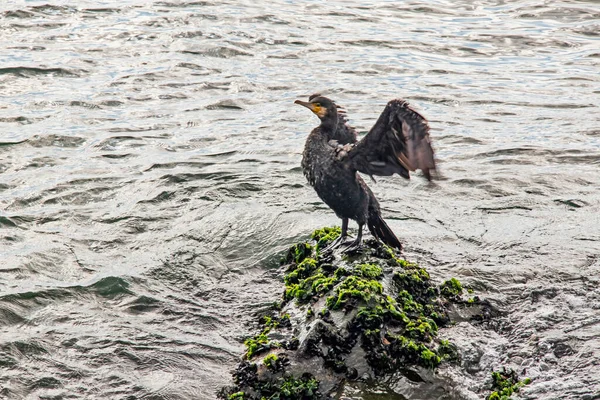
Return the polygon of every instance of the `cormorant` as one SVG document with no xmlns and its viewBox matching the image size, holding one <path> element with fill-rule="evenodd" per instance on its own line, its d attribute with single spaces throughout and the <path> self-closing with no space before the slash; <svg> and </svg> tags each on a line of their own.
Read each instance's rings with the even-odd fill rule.
<svg viewBox="0 0 600 400">
<path fill-rule="evenodd" d="M 381 215 L 379 204 L 372 192 L 358 173 L 368 174 L 375 182 L 374 176 L 390 176 L 396 173 L 405 178 L 410 179 L 409 171 L 421 170 L 427 179 L 431 181 L 431 171 L 435 170 L 434 153 L 430 143 L 428 123 L 425 118 L 409 106 L 407 102 L 399 99 L 393 100 L 388 103 L 375 124 L 363 139 L 357 142 L 356 131 L 348 125 L 343 113 L 332 100 L 320 95 L 311 95 L 308 102 L 296 100 L 294 104 L 299 104 L 309 109 L 318 116 L 321 122 L 308 136 L 303 153 L 302 164 L 304 174 L 319 196 L 342 220 L 341 236 L 329 246 L 327 250 L 332 250 L 346 241 L 349 218 L 356 221 L 359 227 L 357 238 L 344 251 L 352 251 L 361 248 L 363 227 L 366 223 L 373 236 L 392 247 L 401 250 L 401 243 L 383 219 Z"/>
</svg>

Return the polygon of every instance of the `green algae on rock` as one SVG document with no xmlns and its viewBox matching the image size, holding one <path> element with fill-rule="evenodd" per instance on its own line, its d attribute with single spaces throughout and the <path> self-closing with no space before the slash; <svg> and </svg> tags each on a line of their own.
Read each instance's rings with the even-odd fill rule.
<svg viewBox="0 0 600 400">
<path fill-rule="evenodd" d="M 250 359 L 255 355 L 260 354 L 275 348 L 290 347 L 290 342 L 281 342 L 270 340 L 268 336 L 272 329 L 283 328 L 291 328 L 290 315 L 285 313 L 278 317 L 265 315 L 260 318 L 260 322 L 263 328 L 261 333 L 251 338 L 246 339 L 244 343 L 246 347 L 246 351 L 245 358 Z"/>
<path fill-rule="evenodd" d="M 242 362 L 238 367 L 234 373 L 234 377 L 235 387 L 224 387 L 217 394 L 218 398 L 228 400 L 313 400 L 322 399 L 323 397 L 319 390 L 319 382 L 310 373 L 305 373 L 298 377 L 290 375 L 285 376 L 272 374 L 268 379 L 259 377 L 257 364 L 246 362 Z M 235 391 L 243 386 L 244 390 Z"/>
<path fill-rule="evenodd" d="M 326 302 L 327 307 L 334 310 L 341 308 L 354 299 L 353 303 L 359 302 L 361 301 L 367 303 L 372 297 L 383 293 L 383 286 L 377 280 L 371 279 L 365 279 L 354 275 L 346 277 L 336 289 L 334 295 L 327 297 Z"/>
<path fill-rule="evenodd" d="M 462 285 L 455 278 L 438 288 L 425 269 L 403 259 L 390 248 L 374 240 L 365 240 L 362 253 L 341 257 L 336 254 L 322 254 L 321 250 L 340 235 L 340 228 L 322 228 L 310 235 L 316 243 L 299 243 L 291 247 L 282 259 L 285 288 L 279 314 L 261 318 L 262 333 L 245 341 L 247 348 L 245 358 L 234 374 L 234 387 L 222 389 L 220 398 L 244 393 L 243 399 L 253 400 L 270 399 L 314 399 L 327 398 L 345 380 L 369 377 L 373 378 L 410 369 L 411 377 L 434 369 L 443 362 L 456 362 L 460 359 L 456 346 L 438 337 L 438 331 L 450 322 L 447 308 L 451 301 L 461 301 Z M 461 289 L 447 296 L 442 293 L 445 287 Z"/>
<path fill-rule="evenodd" d="M 381 267 L 380 267 L 375 264 L 361 264 L 356 267 L 356 273 L 361 276 L 365 278 L 374 279 L 378 279 L 382 276 L 383 272 Z"/>
<path fill-rule="evenodd" d="M 311 235 L 311 239 L 313 239 L 316 243 L 316 251 L 318 252 L 341 235 L 341 227 L 325 227 L 320 229 L 315 230 Z"/>
<path fill-rule="evenodd" d="M 270 353 L 263 359 L 263 363 L 270 371 L 275 372 L 282 371 L 288 363 L 287 357 L 283 356 L 279 357 L 274 353 Z"/>
<path fill-rule="evenodd" d="M 313 246 L 308 243 L 299 243 L 290 247 L 286 254 L 282 259 L 282 263 L 293 263 L 291 262 L 299 263 L 303 261 L 306 257 L 310 256 L 313 252 Z"/>
<path fill-rule="evenodd" d="M 513 369 L 507 371 L 504 367 L 502 371 L 495 371 L 491 373 L 492 381 L 492 393 L 487 396 L 485 400 L 510 400 L 513 393 L 518 393 L 522 387 L 532 382 L 531 379 L 527 378 L 520 380 L 517 374 Z"/>
<path fill-rule="evenodd" d="M 250 359 L 256 354 L 269 349 L 268 345 L 269 341 L 264 331 L 262 333 L 252 338 L 246 339 L 244 343 L 247 349 L 246 354 L 246 358 Z"/>
<path fill-rule="evenodd" d="M 462 285 L 456 278 L 452 278 L 444 282 L 440 286 L 441 295 L 451 298 L 455 297 L 459 297 L 462 295 L 463 289 Z"/>
</svg>

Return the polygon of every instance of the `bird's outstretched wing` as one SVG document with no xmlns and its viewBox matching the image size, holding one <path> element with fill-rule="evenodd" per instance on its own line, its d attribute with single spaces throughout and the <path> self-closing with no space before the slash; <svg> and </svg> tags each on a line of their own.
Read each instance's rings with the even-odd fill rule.
<svg viewBox="0 0 600 400">
<path fill-rule="evenodd" d="M 397 99 L 389 102 L 377 121 L 368 134 L 347 152 L 347 157 L 344 161 L 357 170 L 371 176 L 389 176 L 396 173 L 408 179 L 410 178 L 409 172 L 420 169 L 428 180 L 431 180 L 431 171 L 435 169 L 434 151 L 431 146 L 429 135 L 429 127 L 426 119 L 408 105 L 406 101 Z"/>
</svg>

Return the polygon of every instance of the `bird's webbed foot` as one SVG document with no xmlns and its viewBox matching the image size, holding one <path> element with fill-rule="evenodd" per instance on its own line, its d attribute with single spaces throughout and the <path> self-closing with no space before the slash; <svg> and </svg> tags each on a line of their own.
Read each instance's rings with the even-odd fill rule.
<svg viewBox="0 0 600 400">
<path fill-rule="evenodd" d="M 348 233 L 348 218 L 343 218 L 342 223 L 341 232 L 339 236 L 334 240 L 325 248 L 321 250 L 321 254 L 325 256 L 331 255 L 335 249 L 346 243 L 346 239 L 348 236 L 347 231 Z"/>
<path fill-rule="evenodd" d="M 346 243 L 346 238 L 349 236 L 345 235 L 340 235 L 326 247 L 322 250 L 321 251 L 322 254 L 327 254 L 331 253 L 336 249 L 342 245 Z"/>
<path fill-rule="evenodd" d="M 344 254 L 349 255 L 362 253 L 364 249 L 364 247 L 362 243 L 362 238 L 363 237 L 359 236 L 348 246 L 341 252 Z"/>
</svg>

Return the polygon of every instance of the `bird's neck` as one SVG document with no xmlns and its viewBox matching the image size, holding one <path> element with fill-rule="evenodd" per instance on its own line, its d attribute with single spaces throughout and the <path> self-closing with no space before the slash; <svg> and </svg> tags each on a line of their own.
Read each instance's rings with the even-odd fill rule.
<svg viewBox="0 0 600 400">
<path fill-rule="evenodd" d="M 338 122 L 338 118 L 337 113 L 336 114 L 330 117 L 321 120 L 320 129 L 322 133 L 322 134 L 326 135 L 328 140 L 332 138 L 335 133 L 337 129 Z"/>
</svg>

